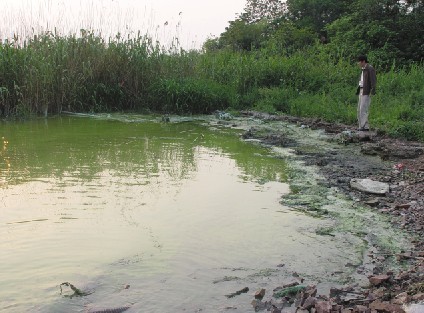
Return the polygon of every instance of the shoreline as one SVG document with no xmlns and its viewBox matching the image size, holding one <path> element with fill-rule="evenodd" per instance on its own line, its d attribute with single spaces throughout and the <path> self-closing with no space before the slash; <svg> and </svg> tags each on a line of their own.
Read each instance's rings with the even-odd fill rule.
<svg viewBox="0 0 424 313">
<path fill-rule="evenodd" d="M 411 238 L 411 249 L 406 249 L 394 255 L 378 251 L 368 251 L 366 256 L 373 266 L 372 275 L 367 275 L 369 286 L 346 286 L 342 288 L 332 288 L 329 295 L 317 295 L 316 286 L 304 286 L 295 293 L 278 300 L 270 299 L 264 302 L 262 297 L 256 297 L 252 304 L 256 311 L 268 310 L 275 313 L 282 312 L 351 313 L 372 312 L 407 312 L 406 306 L 424 301 L 424 148 L 424 144 L 399 140 L 387 137 L 375 131 L 358 132 L 352 126 L 328 123 L 315 119 L 273 115 L 249 111 L 241 113 L 242 117 L 254 118 L 263 121 L 281 121 L 316 130 L 323 129 L 330 140 L 358 151 L 357 155 L 347 155 L 302 149 L 301 145 L 296 144 L 296 139 L 276 131 L 264 136 L 248 129 L 243 138 L 257 139 L 265 145 L 289 147 L 308 165 L 317 166 L 321 175 L 325 178 L 328 187 L 339 189 L 344 195 L 363 206 L 380 213 L 388 218 L 393 228 L 407 233 Z M 376 194 L 355 189 L 352 185 L 352 179 L 369 179 L 389 186 L 388 193 Z M 390 268 L 389 261 L 394 259 L 403 269 Z M 294 286 L 278 286 L 273 292 L 285 290 Z M 424 306 L 415 309 L 411 307 L 408 312 L 422 312 Z M 371 156 L 378 161 L 374 163 L 369 161 Z"/>
</svg>

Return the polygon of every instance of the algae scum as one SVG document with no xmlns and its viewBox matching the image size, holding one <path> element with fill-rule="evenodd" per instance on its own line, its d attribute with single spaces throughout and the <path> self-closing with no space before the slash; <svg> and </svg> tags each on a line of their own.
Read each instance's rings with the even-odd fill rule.
<svg viewBox="0 0 424 313">
<path fill-rule="evenodd" d="M 2 282 L 0 312 L 81 312 L 105 308 L 130 307 L 126 312 L 164 312 L 168 311 L 207 312 L 231 311 L 240 312 L 253 312 L 250 302 L 255 289 L 264 288 L 270 290 L 292 280 L 294 272 L 325 290 L 329 285 L 362 280 L 355 274 L 362 264 L 364 252 L 370 243 L 388 250 L 396 250 L 403 245 L 402 235 L 392 231 L 384 219 L 347 199 L 334 188 L 326 187 L 314 166 L 307 166 L 288 148 L 265 146 L 254 140 L 244 141 L 239 137 L 249 127 L 270 128 L 286 133 L 306 147 L 325 149 L 336 149 L 318 132 L 279 123 L 265 124 L 257 120 L 239 119 L 223 122 L 213 117 L 186 118 L 170 117 L 170 122 L 163 122 L 161 118 L 136 115 L 96 115 L 88 117 L 66 117 L 17 123 L 3 123 L 0 128 L 4 143 L 1 152 L 0 254 L 0 278 Z"/>
</svg>

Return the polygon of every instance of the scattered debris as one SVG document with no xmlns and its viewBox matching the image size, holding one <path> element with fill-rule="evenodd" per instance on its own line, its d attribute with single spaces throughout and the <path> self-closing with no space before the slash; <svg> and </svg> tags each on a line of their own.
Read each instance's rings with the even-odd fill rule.
<svg viewBox="0 0 424 313">
<path fill-rule="evenodd" d="M 259 290 L 255 292 L 255 298 L 257 299 L 261 299 L 265 296 L 266 290 L 262 288 L 262 289 Z"/>
<path fill-rule="evenodd" d="M 246 287 L 242 289 L 233 293 L 226 295 L 227 298 L 232 298 L 236 296 L 243 294 L 241 293 L 246 293 L 250 290 L 248 289 L 250 288 Z"/>
<path fill-rule="evenodd" d="M 126 311 L 132 307 L 130 306 L 121 306 L 123 307 L 109 308 L 105 308 L 101 309 L 101 308 L 90 309 L 89 308 L 88 313 L 121 313 Z"/>
<path fill-rule="evenodd" d="M 59 285 L 60 289 L 60 294 L 64 296 L 65 297 L 73 298 L 74 297 L 81 297 L 89 295 L 93 293 L 93 291 L 89 291 L 85 292 L 79 289 L 72 284 L 68 282 L 64 282 Z M 71 289 L 73 293 L 71 294 L 66 294 L 66 291 L 63 290 L 62 286 L 66 286 L 70 288 Z"/>
<path fill-rule="evenodd" d="M 233 116 L 229 113 L 222 111 L 217 110 L 216 112 L 215 110 L 215 117 L 221 120 L 229 120 L 233 119 Z"/>
</svg>

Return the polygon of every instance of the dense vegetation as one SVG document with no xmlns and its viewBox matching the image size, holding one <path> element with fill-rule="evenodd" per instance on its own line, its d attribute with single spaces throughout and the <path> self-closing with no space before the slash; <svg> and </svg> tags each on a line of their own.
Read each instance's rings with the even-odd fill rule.
<svg viewBox="0 0 424 313">
<path fill-rule="evenodd" d="M 114 38 L 105 39 L 91 31 L 83 31 L 79 34 L 67 35 L 48 33 L 26 39 L 22 45 L 18 39 L 0 43 L 0 114 L 5 118 L 26 117 L 38 112 L 56 114 L 64 111 L 85 112 L 100 112 L 123 111 L 189 114 L 210 113 L 216 110 L 256 109 L 269 112 L 321 118 L 330 121 L 354 124 L 356 120 L 356 85 L 360 74 L 355 61 L 357 54 L 367 54 L 370 62 L 377 69 L 378 81 L 377 95 L 372 98 L 370 125 L 397 136 L 424 141 L 424 5 L 423 1 L 367 0 L 247 0 L 245 11 L 233 21 L 219 37 L 207 40 L 202 51 L 185 51 L 177 46 L 167 49 L 140 33 L 136 36 L 123 38 L 119 35 Z"/>
</svg>

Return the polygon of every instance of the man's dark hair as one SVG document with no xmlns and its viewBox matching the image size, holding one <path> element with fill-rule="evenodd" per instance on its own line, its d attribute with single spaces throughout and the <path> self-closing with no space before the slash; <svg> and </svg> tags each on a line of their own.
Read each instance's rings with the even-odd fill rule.
<svg viewBox="0 0 424 313">
<path fill-rule="evenodd" d="M 366 61 L 364 62 L 368 63 L 367 56 L 363 55 L 361 55 L 358 57 L 358 61 Z"/>
</svg>

